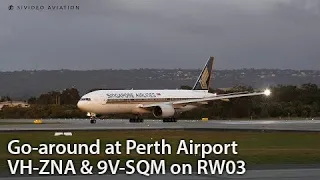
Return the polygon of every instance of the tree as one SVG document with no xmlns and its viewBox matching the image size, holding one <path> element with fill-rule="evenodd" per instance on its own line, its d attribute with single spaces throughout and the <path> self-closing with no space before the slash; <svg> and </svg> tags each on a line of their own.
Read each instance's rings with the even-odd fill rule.
<svg viewBox="0 0 320 180">
<path fill-rule="evenodd" d="M 0 98 L 0 102 L 11 101 L 11 98 L 8 96 L 4 96 Z"/>
<path fill-rule="evenodd" d="M 71 104 L 75 105 L 79 101 L 80 97 L 78 90 L 75 88 L 69 88 L 71 89 L 66 89 L 63 91 L 62 92 L 60 96 L 60 100 L 61 102 L 59 103 L 64 104 Z"/>
<path fill-rule="evenodd" d="M 180 85 L 180 89 L 192 90 L 191 89 L 193 88 L 191 87 L 186 85 L 182 85 L 181 87 Z"/>
<path fill-rule="evenodd" d="M 36 97 L 32 97 L 27 100 L 28 104 L 36 104 L 37 102 L 37 98 Z"/>
</svg>

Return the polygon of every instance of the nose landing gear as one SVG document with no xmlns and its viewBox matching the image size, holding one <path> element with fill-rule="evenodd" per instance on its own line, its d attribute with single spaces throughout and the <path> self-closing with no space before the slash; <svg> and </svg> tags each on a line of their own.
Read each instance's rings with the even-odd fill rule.
<svg viewBox="0 0 320 180">
<path fill-rule="evenodd" d="M 97 114 L 88 112 L 87 115 L 88 116 L 90 116 L 90 123 L 92 124 L 96 124 L 96 115 Z"/>
<path fill-rule="evenodd" d="M 92 124 L 96 124 L 96 119 L 92 118 L 90 120 L 91 125 Z"/>
</svg>

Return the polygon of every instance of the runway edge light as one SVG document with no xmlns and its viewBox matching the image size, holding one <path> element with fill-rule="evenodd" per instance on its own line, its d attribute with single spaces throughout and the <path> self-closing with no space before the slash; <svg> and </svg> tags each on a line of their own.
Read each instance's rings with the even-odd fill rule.
<svg viewBox="0 0 320 180">
<path fill-rule="evenodd" d="M 202 118 L 202 121 L 208 121 L 208 118 Z"/>
<path fill-rule="evenodd" d="M 42 124 L 42 120 L 40 119 L 36 119 L 35 121 L 34 119 L 34 124 Z"/>
</svg>

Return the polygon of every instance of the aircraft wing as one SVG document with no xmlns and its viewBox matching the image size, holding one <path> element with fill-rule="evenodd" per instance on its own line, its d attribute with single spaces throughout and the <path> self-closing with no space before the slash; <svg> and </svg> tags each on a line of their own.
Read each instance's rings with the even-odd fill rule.
<svg viewBox="0 0 320 180">
<path fill-rule="evenodd" d="M 150 104 L 141 105 L 138 107 L 145 108 L 149 108 L 165 104 L 176 105 L 183 105 L 195 103 L 201 103 L 210 101 L 221 100 L 236 98 L 243 97 L 255 96 L 260 95 L 264 95 L 269 96 L 271 93 L 272 92 L 268 89 L 262 92 L 247 93 L 243 94 L 239 93 L 235 94 L 223 94 L 211 97 L 195 99 L 185 100 L 173 101 L 165 102 Z"/>
</svg>

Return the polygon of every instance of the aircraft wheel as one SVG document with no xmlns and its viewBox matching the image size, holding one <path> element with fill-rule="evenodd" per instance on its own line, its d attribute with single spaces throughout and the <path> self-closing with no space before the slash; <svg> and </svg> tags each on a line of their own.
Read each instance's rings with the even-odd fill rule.
<svg viewBox="0 0 320 180">
<path fill-rule="evenodd" d="M 177 122 L 177 119 L 173 117 L 171 118 L 165 118 L 164 117 L 163 122 Z"/>
<path fill-rule="evenodd" d="M 131 118 L 130 117 L 129 122 L 134 123 L 136 122 L 136 119 L 135 118 Z"/>
<path fill-rule="evenodd" d="M 96 124 L 96 120 L 95 119 L 91 119 L 90 122 L 92 124 Z"/>
<path fill-rule="evenodd" d="M 145 121 L 141 118 L 137 117 L 138 118 L 131 118 L 130 117 L 129 122 L 133 123 L 137 123 Z"/>
</svg>

